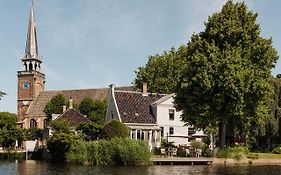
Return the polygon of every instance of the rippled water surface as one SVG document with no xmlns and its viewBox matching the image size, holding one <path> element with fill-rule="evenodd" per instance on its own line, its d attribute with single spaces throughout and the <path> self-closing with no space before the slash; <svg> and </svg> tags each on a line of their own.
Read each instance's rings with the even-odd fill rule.
<svg viewBox="0 0 281 175">
<path fill-rule="evenodd" d="M 82 175 L 86 174 L 101 175 L 245 175 L 277 175 L 281 174 L 281 166 L 275 165 L 276 166 L 270 165 L 258 166 L 254 165 L 252 166 L 246 165 L 224 166 L 211 165 L 197 166 L 159 166 L 137 167 L 94 167 L 76 166 L 70 165 L 49 163 L 40 161 L 34 161 L 28 160 L 30 161 L 0 162 L 0 175 Z"/>
</svg>

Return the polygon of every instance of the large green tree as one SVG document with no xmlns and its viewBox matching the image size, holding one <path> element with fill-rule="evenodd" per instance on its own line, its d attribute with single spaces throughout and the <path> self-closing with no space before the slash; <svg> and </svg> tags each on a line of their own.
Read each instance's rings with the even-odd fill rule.
<svg viewBox="0 0 281 175">
<path fill-rule="evenodd" d="M 54 96 L 46 105 L 44 109 L 44 111 L 49 119 L 51 119 L 53 113 L 54 114 L 61 114 L 63 111 L 63 106 L 66 105 L 66 100 L 64 96 L 62 95 L 64 94 L 58 94 Z"/>
<path fill-rule="evenodd" d="M 270 93 L 271 89 L 269 82 L 271 70 L 274 66 L 278 57 L 276 50 L 273 48 L 271 39 L 266 39 L 260 36 L 260 28 L 256 21 L 257 14 L 249 11 L 245 3 L 235 3 L 229 0 L 223 7 L 221 11 L 212 15 L 205 24 L 205 30 L 192 36 L 191 40 L 187 45 L 187 51 L 185 58 L 188 62 L 187 67 L 184 71 L 177 89 L 175 101 L 177 109 L 184 111 L 181 119 L 200 128 L 204 128 L 210 125 L 215 126 L 219 126 L 219 139 L 221 148 L 225 147 L 225 142 L 226 126 L 238 127 L 243 129 L 241 130 L 246 137 L 254 127 L 258 127 L 263 118 L 268 112 L 267 108 L 265 103 Z"/>
<path fill-rule="evenodd" d="M 142 83 L 147 81 L 148 89 L 151 92 L 165 93 L 167 94 L 175 92 L 176 85 L 180 81 L 180 77 L 183 71 L 186 67 L 187 63 L 183 56 L 186 52 L 186 46 L 181 46 L 177 49 L 173 48 L 168 52 L 165 51 L 163 54 L 159 55 L 150 56 L 148 61 L 146 65 L 138 68 L 135 72 L 137 77 L 134 79 L 133 83 L 138 89 L 142 89 Z"/>
<path fill-rule="evenodd" d="M 255 135 L 257 139 L 257 142 L 253 144 L 254 148 L 265 148 L 268 150 L 272 149 L 272 145 L 275 144 L 280 144 L 281 142 L 281 79 L 279 78 L 272 78 L 270 82 L 272 86 L 273 90 L 273 92 L 268 100 L 266 104 L 269 108 L 269 112 L 264 119 L 264 121 L 260 126 L 255 132 Z"/>
<path fill-rule="evenodd" d="M 85 115 L 93 122 L 97 124 L 103 125 L 105 119 L 107 107 L 107 105 L 106 101 L 102 100 L 93 100 L 90 98 L 86 98 L 82 100 L 79 105 L 78 108 L 81 113 Z"/>
<path fill-rule="evenodd" d="M 17 115 L 12 113 L 6 112 L 0 112 L 0 145 L 5 148 L 8 148 L 14 146 L 16 142 L 16 140 L 20 140 L 22 136 L 20 131 L 21 130 L 16 127 L 17 117 Z"/>
</svg>

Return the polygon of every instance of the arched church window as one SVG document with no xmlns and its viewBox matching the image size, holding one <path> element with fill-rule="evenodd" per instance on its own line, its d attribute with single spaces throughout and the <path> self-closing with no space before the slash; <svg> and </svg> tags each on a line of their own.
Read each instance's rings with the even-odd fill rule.
<svg viewBox="0 0 281 175">
<path fill-rule="evenodd" d="M 37 127 L 37 123 L 36 120 L 32 119 L 30 121 L 30 128 L 36 128 Z"/>
</svg>

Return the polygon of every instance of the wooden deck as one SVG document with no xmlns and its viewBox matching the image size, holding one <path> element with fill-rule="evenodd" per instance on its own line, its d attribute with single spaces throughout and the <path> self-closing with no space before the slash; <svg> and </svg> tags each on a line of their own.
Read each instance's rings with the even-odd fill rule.
<svg viewBox="0 0 281 175">
<path fill-rule="evenodd" d="M 153 164 L 156 165 L 208 165 L 212 164 L 213 160 L 213 158 L 202 158 L 204 157 L 196 158 L 192 158 L 170 157 L 153 157 L 152 160 Z"/>
</svg>

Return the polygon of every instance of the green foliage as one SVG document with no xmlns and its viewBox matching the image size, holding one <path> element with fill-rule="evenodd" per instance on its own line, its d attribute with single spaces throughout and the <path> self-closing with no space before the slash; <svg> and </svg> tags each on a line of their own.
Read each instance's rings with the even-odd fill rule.
<svg viewBox="0 0 281 175">
<path fill-rule="evenodd" d="M 127 138 L 116 138 L 109 140 L 89 141 L 91 142 L 79 141 L 75 142 L 71 147 L 67 155 L 67 160 L 71 163 L 77 164 L 92 165 L 100 166 L 107 165 L 123 165 L 127 166 L 138 165 L 148 165 L 150 162 L 150 153 L 147 144 L 141 141 L 131 139 Z"/>
<path fill-rule="evenodd" d="M 0 101 L 1 99 L 4 95 L 6 95 L 6 93 L 1 91 L 0 92 Z"/>
<path fill-rule="evenodd" d="M 281 154 L 281 146 L 277 146 L 279 147 L 275 147 L 272 151 L 272 153 L 279 154 Z"/>
<path fill-rule="evenodd" d="M 5 148 L 9 148 L 14 146 L 16 141 L 17 140 L 18 140 L 22 137 L 20 129 L 19 130 L 16 126 L 17 119 L 17 115 L 12 113 L 6 112 L 0 112 L 0 145 Z"/>
<path fill-rule="evenodd" d="M 37 140 L 42 139 L 43 129 L 37 128 L 27 128 L 29 129 L 25 129 L 24 128 L 23 133 L 24 140 Z"/>
<path fill-rule="evenodd" d="M 255 153 L 249 153 L 247 156 L 247 158 L 254 160 L 259 159 L 259 154 Z"/>
<path fill-rule="evenodd" d="M 8 128 L 10 129 L 6 128 L 0 129 L 0 145 L 5 148 L 11 148 L 11 147 L 15 146 L 16 140 L 19 140 L 20 136 L 21 137 L 19 129 L 15 127 L 11 128 Z"/>
<path fill-rule="evenodd" d="M 120 137 L 122 138 L 130 136 L 128 134 L 128 129 L 126 125 L 121 122 L 120 122 L 116 120 L 112 120 L 105 124 L 105 125 L 102 130 L 102 137 L 106 139 L 111 139 L 116 137 Z"/>
<path fill-rule="evenodd" d="M 173 145 L 173 143 L 172 142 L 168 142 L 167 139 L 162 138 L 161 141 L 161 147 L 166 147 L 164 148 L 168 147 L 172 147 Z"/>
<path fill-rule="evenodd" d="M 107 108 L 107 104 L 106 101 L 99 100 L 95 100 L 95 101 L 90 98 L 86 98 L 82 100 L 79 105 L 78 108 L 81 113 L 85 115 L 92 121 L 98 124 L 103 125 L 105 118 Z"/>
<path fill-rule="evenodd" d="M 4 127 L 9 129 L 10 128 L 16 127 L 17 117 L 17 115 L 12 113 L 6 112 L 0 112 L 0 129 L 3 129 Z"/>
<path fill-rule="evenodd" d="M 177 152 L 177 157 L 186 157 L 187 156 L 186 151 L 187 150 L 182 149 L 178 149 Z"/>
<path fill-rule="evenodd" d="M 51 119 L 53 113 L 54 114 L 61 114 L 63 111 L 63 106 L 66 105 L 66 101 L 64 96 L 62 95 L 64 94 L 58 94 L 52 98 L 46 105 L 44 109 L 44 111 L 49 119 Z"/>
<path fill-rule="evenodd" d="M 221 11 L 212 15 L 205 24 L 205 30 L 192 36 L 191 40 L 187 45 L 186 55 L 184 56 L 188 63 L 182 75 L 181 80 L 177 87 L 175 102 L 177 109 L 183 111 L 182 119 L 192 125 L 198 128 L 204 128 L 211 125 L 217 127 L 219 123 L 227 125 L 231 123 L 231 127 L 236 128 L 238 133 L 248 136 L 250 132 L 259 127 L 259 125 L 268 112 L 267 107 L 265 103 L 270 95 L 271 88 L 269 81 L 271 77 L 270 70 L 274 67 L 278 57 L 276 50 L 273 48 L 271 39 L 265 39 L 260 36 L 260 30 L 259 26 L 256 22 L 257 15 L 249 11 L 245 3 L 228 1 L 223 7 Z M 221 137 L 224 130 L 222 126 L 220 132 Z M 221 142 L 220 146 L 225 144 Z"/>
<path fill-rule="evenodd" d="M 149 92 L 155 92 L 169 94 L 175 92 L 176 85 L 179 83 L 181 74 L 186 67 L 187 63 L 183 56 L 186 52 L 186 46 L 180 46 L 177 50 L 173 48 L 168 52 L 165 51 L 163 54 L 159 55 L 150 56 L 148 61 L 146 65 L 138 68 L 136 72 L 136 77 L 133 82 L 133 83 L 138 89 L 142 89 L 142 83 L 147 82 Z"/>
<path fill-rule="evenodd" d="M 76 126 L 76 130 L 78 130 L 82 131 L 83 134 L 86 134 L 87 138 L 92 139 L 90 140 L 97 139 L 99 137 L 102 130 L 102 126 L 98 124 L 97 124 L 94 122 L 88 122 L 86 123 L 82 122 L 84 123 L 79 123 L 77 127 Z"/>
<path fill-rule="evenodd" d="M 232 158 L 236 160 L 240 160 L 247 157 L 248 154 L 249 156 L 249 151 L 247 147 L 242 146 L 239 146 L 235 147 L 228 147 L 224 149 L 219 150 L 216 155 L 217 157 L 222 158 Z"/>
<path fill-rule="evenodd" d="M 190 144 L 191 146 L 192 147 L 198 149 L 202 149 L 206 146 L 205 145 L 204 143 L 200 141 L 192 140 Z"/>
<path fill-rule="evenodd" d="M 52 128 L 53 131 L 57 132 L 70 133 L 70 131 L 69 122 L 65 120 L 54 120 L 49 123 L 49 124 Z"/>
<path fill-rule="evenodd" d="M 61 132 L 57 132 L 49 138 L 47 140 L 47 147 L 50 152 L 51 156 L 52 154 L 53 159 L 60 160 L 65 160 L 66 153 L 68 152 L 72 144 L 76 141 L 80 139 L 79 137 L 73 134 L 70 134 Z"/>
</svg>

